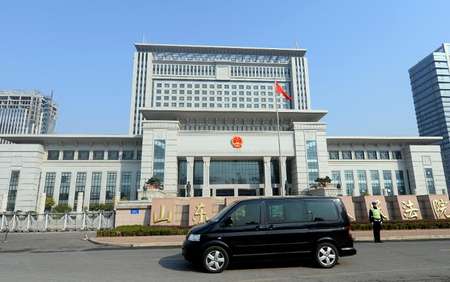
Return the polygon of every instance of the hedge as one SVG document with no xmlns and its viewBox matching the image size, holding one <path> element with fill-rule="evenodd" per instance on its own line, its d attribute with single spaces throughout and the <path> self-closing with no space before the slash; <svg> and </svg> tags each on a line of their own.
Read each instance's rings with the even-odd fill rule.
<svg viewBox="0 0 450 282">
<path fill-rule="evenodd" d="M 143 236 L 166 235 L 186 235 L 189 229 L 189 228 L 173 226 L 153 226 L 131 225 L 121 226 L 111 229 L 102 229 L 97 231 L 97 237 L 108 237 L 129 236 Z"/>
<path fill-rule="evenodd" d="M 400 230 L 423 229 L 437 229 L 450 228 L 450 219 L 442 219 L 440 220 L 421 220 L 399 221 L 386 221 L 382 224 L 384 230 Z M 356 231 L 357 230 L 371 230 L 373 226 L 369 223 L 351 223 L 351 229 Z"/>
<path fill-rule="evenodd" d="M 188 227 L 168 226 L 152 226 L 130 225 L 109 229 L 102 229 L 97 231 L 97 237 L 109 237 L 132 236 L 142 236 L 165 235 L 186 235 L 189 229 Z M 423 220 L 401 221 L 387 221 L 383 223 L 383 229 L 386 230 L 431 229 L 439 229 L 450 228 L 450 219 L 446 219 L 444 220 Z M 351 223 L 351 229 L 357 231 L 371 230 L 373 226 L 369 223 Z"/>
</svg>

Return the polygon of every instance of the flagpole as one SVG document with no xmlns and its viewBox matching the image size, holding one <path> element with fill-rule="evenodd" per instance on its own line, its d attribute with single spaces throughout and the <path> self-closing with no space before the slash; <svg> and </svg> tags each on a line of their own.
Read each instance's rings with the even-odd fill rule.
<svg viewBox="0 0 450 282">
<path fill-rule="evenodd" d="M 274 99 L 276 114 L 277 127 L 278 151 L 279 158 L 278 162 L 279 168 L 278 170 L 281 188 L 280 186 L 280 196 L 284 196 L 285 195 L 284 186 L 283 180 L 281 176 L 281 153 L 280 134 L 280 128 L 279 115 L 277 99 L 276 90 L 276 85 L 274 88 Z"/>
</svg>

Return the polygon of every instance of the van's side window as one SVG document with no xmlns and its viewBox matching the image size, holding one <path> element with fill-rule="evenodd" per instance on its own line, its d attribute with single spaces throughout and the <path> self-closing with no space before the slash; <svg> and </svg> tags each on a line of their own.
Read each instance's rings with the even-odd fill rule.
<svg viewBox="0 0 450 282">
<path fill-rule="evenodd" d="M 333 201 L 327 200 L 307 200 L 305 201 L 307 208 L 308 212 L 312 214 L 312 217 L 313 221 L 335 221 L 339 219 L 338 212 L 336 206 Z"/>
<path fill-rule="evenodd" d="M 283 201 L 276 200 L 267 201 L 266 207 L 266 211 L 267 219 L 269 224 L 284 223 L 294 223 L 311 221 L 311 216 L 308 216 L 305 204 L 302 200 L 281 200 Z"/>
<path fill-rule="evenodd" d="M 253 225 L 258 225 L 260 222 L 260 207 L 259 202 L 248 202 L 250 203 L 241 204 L 237 209 L 233 211 L 229 218 L 231 218 L 231 221 L 226 225 L 228 226 L 235 227 Z"/>
</svg>

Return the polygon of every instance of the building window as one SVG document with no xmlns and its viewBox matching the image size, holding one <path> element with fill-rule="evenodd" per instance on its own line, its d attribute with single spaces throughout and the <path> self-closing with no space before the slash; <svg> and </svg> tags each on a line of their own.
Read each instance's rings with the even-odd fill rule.
<svg viewBox="0 0 450 282">
<path fill-rule="evenodd" d="M 307 140 L 306 143 L 307 167 L 308 165 L 308 176 L 309 184 L 310 186 L 315 184 L 316 180 L 319 176 L 318 158 L 317 155 L 317 142 L 314 140 Z"/>
<path fill-rule="evenodd" d="M 91 152 L 87 151 L 78 151 L 78 160 L 89 160 L 89 153 Z"/>
<path fill-rule="evenodd" d="M 332 160 L 339 160 L 339 151 L 329 151 L 329 159 Z"/>
<path fill-rule="evenodd" d="M 201 160 L 195 160 L 194 163 L 194 177 L 193 179 L 194 183 L 192 184 L 201 185 L 203 184 L 203 161 Z M 207 195 L 202 195 L 205 196 L 209 196 Z"/>
<path fill-rule="evenodd" d="M 346 191 L 347 195 L 352 196 L 354 192 L 354 178 L 353 171 L 351 170 L 345 170 L 344 173 L 346 184 Z"/>
<path fill-rule="evenodd" d="M 434 179 L 433 174 L 432 168 L 425 168 L 425 177 L 427 189 L 429 194 L 436 194 Z"/>
<path fill-rule="evenodd" d="M 392 159 L 396 159 L 397 160 L 402 159 L 402 155 L 401 151 L 393 151 L 392 154 Z"/>
<path fill-rule="evenodd" d="M 159 139 L 155 139 L 154 142 L 154 150 L 153 171 L 153 177 L 155 177 L 159 179 L 162 185 L 164 182 L 164 176 L 165 158 L 165 154 L 166 144 L 165 140 Z"/>
<path fill-rule="evenodd" d="M 117 178 L 117 172 L 107 172 L 106 192 L 105 197 L 105 202 L 108 203 L 112 203 L 115 195 L 116 186 Z"/>
<path fill-rule="evenodd" d="M 102 173 L 100 172 L 93 172 L 92 175 L 91 183 L 90 200 L 89 205 L 96 204 L 98 204 L 100 199 L 101 181 Z"/>
<path fill-rule="evenodd" d="M 136 155 L 137 159 L 137 160 L 141 160 L 142 156 L 142 151 L 140 150 L 137 151 L 137 157 Z"/>
<path fill-rule="evenodd" d="M 139 169 L 137 172 L 136 170 L 135 186 L 131 196 L 132 200 L 136 200 L 138 199 L 137 192 L 139 190 L 141 177 L 141 172 Z"/>
<path fill-rule="evenodd" d="M 272 159 L 274 160 L 271 160 L 271 183 L 274 184 L 279 184 L 280 182 L 279 171 L 280 173 L 279 166 L 279 162 L 280 161 Z"/>
<path fill-rule="evenodd" d="M 341 172 L 339 171 L 331 171 L 332 179 L 332 184 L 336 186 L 339 190 L 341 187 Z"/>
<path fill-rule="evenodd" d="M 44 187 L 44 191 L 46 194 L 46 196 L 52 197 L 53 195 L 55 185 L 56 173 L 57 172 L 47 172 L 46 175 Z"/>
<path fill-rule="evenodd" d="M 61 153 L 57 150 L 49 150 L 48 153 L 47 160 L 59 160 L 59 153 Z"/>
<path fill-rule="evenodd" d="M 108 160 L 118 160 L 119 158 L 119 151 L 108 151 L 108 157 L 107 155 Z"/>
<path fill-rule="evenodd" d="M 70 188 L 71 176 L 71 172 L 62 172 L 61 177 L 60 188 L 59 195 L 59 199 L 58 204 L 68 204 L 69 192 Z"/>
<path fill-rule="evenodd" d="M 7 205 L 6 210 L 9 211 L 14 211 L 15 209 L 17 194 L 19 179 L 20 171 L 16 170 L 12 170 L 11 173 L 9 185 L 7 200 Z"/>
<path fill-rule="evenodd" d="M 213 160 L 210 164 L 210 184 L 260 184 L 264 182 L 263 166 L 262 161 L 252 160 L 233 161 L 229 160 Z"/>
<path fill-rule="evenodd" d="M 367 154 L 368 159 L 371 160 L 376 160 L 377 158 L 377 151 L 368 151 Z"/>
<path fill-rule="evenodd" d="M 406 195 L 407 193 L 404 178 L 404 174 L 402 170 L 396 170 L 396 180 L 398 192 L 399 195 Z"/>
<path fill-rule="evenodd" d="M 104 153 L 105 153 L 104 151 L 96 150 L 94 151 L 93 152 L 93 160 L 104 160 Z"/>
<path fill-rule="evenodd" d="M 347 160 L 351 160 L 352 158 L 352 152 L 350 151 L 342 151 L 342 159 Z"/>
<path fill-rule="evenodd" d="M 360 160 L 364 160 L 365 158 L 365 156 L 364 151 L 355 151 L 355 159 Z"/>
<path fill-rule="evenodd" d="M 181 185 L 186 185 L 187 183 L 187 161 L 185 160 L 179 160 L 178 165 L 178 184 Z"/>
<path fill-rule="evenodd" d="M 387 195 L 392 196 L 393 194 L 393 188 L 392 175 L 391 171 L 387 170 L 384 170 L 383 173 L 384 184 L 384 188 L 386 192 Z"/>
<path fill-rule="evenodd" d="M 134 151 L 130 150 L 125 150 L 127 151 L 123 151 L 122 154 L 122 160 L 133 160 L 134 158 Z"/>
<path fill-rule="evenodd" d="M 74 160 L 74 151 L 72 150 L 64 150 L 63 153 L 63 160 Z"/>
<path fill-rule="evenodd" d="M 364 170 L 358 170 L 357 173 L 359 189 L 360 195 L 367 195 L 368 193 L 367 184 L 367 180 L 366 171 Z"/>
<path fill-rule="evenodd" d="M 75 191 L 74 205 L 74 209 L 75 211 L 77 210 L 78 202 L 78 194 L 81 193 L 79 192 L 84 193 L 85 189 L 87 172 L 78 172 L 76 176 Z M 83 197 L 84 199 L 84 194 Z"/>
<path fill-rule="evenodd" d="M 370 171 L 372 190 L 372 195 L 381 195 L 381 189 L 380 182 L 379 171 L 377 170 L 372 170 Z"/>
<path fill-rule="evenodd" d="M 389 151 L 381 151 L 379 152 L 380 158 L 380 159 L 384 160 L 388 160 L 390 159 L 389 155 Z"/>
<path fill-rule="evenodd" d="M 120 196 L 121 200 L 130 200 L 131 192 L 131 179 L 132 175 L 131 172 L 122 172 L 121 177 L 121 194 Z"/>
</svg>

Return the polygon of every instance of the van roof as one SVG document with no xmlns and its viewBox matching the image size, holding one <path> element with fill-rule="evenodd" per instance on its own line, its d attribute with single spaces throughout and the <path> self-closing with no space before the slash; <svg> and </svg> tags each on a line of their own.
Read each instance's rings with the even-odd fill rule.
<svg viewBox="0 0 450 282">
<path fill-rule="evenodd" d="M 235 202 L 241 202 L 258 200 L 271 199 L 277 200 L 290 199 L 329 199 L 333 200 L 335 199 L 339 199 L 338 197 L 326 196 L 311 196 L 305 195 L 303 196 L 282 196 L 284 197 L 278 196 L 271 196 L 273 197 L 267 196 L 263 196 L 257 197 L 259 196 L 254 196 L 251 198 L 247 198 L 238 200 Z"/>
</svg>

